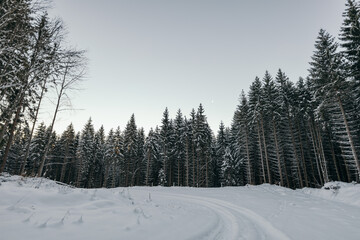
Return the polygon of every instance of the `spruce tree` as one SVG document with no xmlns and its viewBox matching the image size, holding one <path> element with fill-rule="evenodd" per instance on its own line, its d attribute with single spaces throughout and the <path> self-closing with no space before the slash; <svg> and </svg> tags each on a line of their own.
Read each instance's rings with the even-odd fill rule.
<svg viewBox="0 0 360 240">
<path fill-rule="evenodd" d="M 173 152 L 175 162 L 174 166 L 176 170 L 174 171 L 176 176 L 175 177 L 175 182 L 177 186 L 183 186 L 184 184 L 184 180 L 185 176 L 184 171 L 185 165 L 184 167 L 185 151 L 185 143 L 186 139 L 185 132 L 185 125 L 181 110 L 179 109 L 175 118 L 174 123 L 174 148 Z"/>
<path fill-rule="evenodd" d="M 337 44 L 332 36 L 324 30 L 320 30 L 319 35 L 315 44 L 316 49 L 312 58 L 311 67 L 309 70 L 314 96 L 318 103 L 317 115 L 327 124 L 327 137 L 331 139 L 331 134 L 335 129 L 335 125 L 337 125 L 335 133 L 337 136 L 343 149 L 343 156 L 348 162 L 357 172 L 356 177 L 358 178 L 360 171 L 360 164 L 358 158 L 358 148 L 356 138 L 354 141 L 354 132 L 353 128 L 357 128 L 352 123 L 351 114 L 348 113 L 346 108 L 348 99 L 349 86 L 342 71 L 341 55 L 337 51 Z M 333 146 L 330 145 L 331 152 L 333 152 Z"/>
<path fill-rule="evenodd" d="M 252 124 L 256 126 L 257 144 L 258 150 L 260 157 L 261 166 L 261 170 L 260 170 L 262 178 L 261 183 L 270 183 L 270 168 L 268 159 L 267 154 L 267 150 L 264 130 L 263 101 L 263 97 L 262 84 L 259 78 L 257 76 L 250 87 L 249 95 L 249 99 L 250 117 Z"/>
<path fill-rule="evenodd" d="M 89 188 L 97 188 L 102 186 L 102 182 L 103 176 L 102 177 L 103 169 L 103 165 L 105 145 L 105 131 L 103 126 L 101 126 L 99 130 L 95 133 L 94 137 L 93 146 L 93 160 L 89 170 Z"/>
<path fill-rule="evenodd" d="M 44 123 L 42 122 L 37 128 L 35 135 L 31 143 L 30 150 L 29 160 L 27 163 L 26 169 L 27 175 L 34 176 L 37 172 L 43 153 L 44 155 L 44 150 L 46 143 L 47 136 L 46 127 Z"/>
<path fill-rule="evenodd" d="M 60 138 L 60 142 L 62 146 L 62 163 L 60 177 L 59 182 L 71 183 L 67 180 L 74 178 L 70 176 L 73 175 L 73 171 L 75 168 L 76 151 L 75 146 L 75 132 L 72 124 L 70 124 L 64 132 Z"/>
<path fill-rule="evenodd" d="M 172 186 L 174 175 L 173 177 L 174 168 L 173 153 L 174 131 L 172 122 L 170 118 L 169 117 L 169 113 L 167 107 L 163 113 L 162 124 L 160 128 L 160 132 L 162 145 L 161 149 L 162 167 L 163 171 L 162 172 L 162 177 L 165 177 L 167 182 L 168 186 Z M 163 183 L 165 182 L 164 180 Z"/>
<path fill-rule="evenodd" d="M 279 108 L 277 112 L 278 116 L 278 132 L 279 146 L 282 152 L 282 156 L 283 160 L 285 177 L 286 178 L 286 173 L 292 172 L 294 177 L 295 183 L 293 184 L 297 187 L 303 188 L 304 184 L 304 178 L 302 173 L 304 168 L 304 163 L 303 163 L 299 153 L 298 144 L 296 136 L 296 132 L 294 126 L 294 107 L 295 103 L 293 99 L 295 98 L 295 89 L 292 83 L 283 71 L 279 69 L 276 76 L 275 80 L 276 84 L 276 88 L 278 93 L 276 101 Z M 287 179 L 285 179 L 288 187 L 290 187 L 289 178 Z M 307 186 L 307 177 L 306 175 L 305 180 Z M 304 174 L 306 171 L 304 169 Z"/>
<path fill-rule="evenodd" d="M 113 129 L 110 129 L 105 142 L 104 145 L 104 151 L 103 168 L 103 172 L 102 187 L 107 188 L 111 186 L 112 172 L 113 159 L 115 158 L 115 150 L 116 152 L 115 143 L 115 138 Z M 122 181 L 121 185 L 123 186 L 124 184 Z"/>
<path fill-rule="evenodd" d="M 137 146 L 138 136 L 137 127 L 135 121 L 135 117 L 133 113 L 124 131 L 124 182 L 124 186 L 133 186 L 134 184 L 136 167 L 135 165 L 137 161 L 138 152 L 138 144 Z"/>
<path fill-rule="evenodd" d="M 234 115 L 234 120 L 238 126 L 236 136 L 236 148 L 239 153 L 238 155 L 242 156 L 245 160 L 244 162 L 246 166 L 246 182 L 252 185 L 254 181 L 253 177 L 254 171 L 253 163 L 253 159 L 251 159 L 251 151 L 252 145 L 251 138 L 250 133 L 251 135 L 251 126 L 250 111 L 247 98 L 243 90 L 242 90 L 240 98 L 240 103 L 237 108 L 237 110 Z"/>
<path fill-rule="evenodd" d="M 212 162 L 211 155 L 212 134 L 207 121 L 202 104 L 200 104 L 197 111 L 196 116 L 194 131 L 194 140 L 196 155 L 196 186 L 201 187 L 208 187 L 210 183 L 210 176 L 212 175 L 210 166 L 211 167 Z"/>
<path fill-rule="evenodd" d="M 94 137 L 95 133 L 91 118 L 90 118 L 84 127 L 82 131 L 77 152 L 78 169 L 76 187 L 87 187 L 91 186 L 90 175 L 91 174 L 90 170 L 94 168 L 94 149 L 93 151 L 94 145 Z"/>
<path fill-rule="evenodd" d="M 357 108 L 359 112 L 360 106 L 360 49 L 360 7 L 359 3 L 354 0 L 347 0 L 346 4 L 346 8 L 343 14 L 344 19 L 340 34 L 341 46 L 343 50 L 342 52 L 347 61 L 346 62 L 345 69 L 348 77 L 349 77 L 353 84 L 352 88 L 357 102 Z"/>
<path fill-rule="evenodd" d="M 223 157 L 222 168 L 222 186 L 237 186 L 238 184 L 238 176 L 239 174 L 237 170 L 238 170 L 238 164 L 234 159 L 231 153 L 230 147 L 228 146 L 227 146 Z"/>
<path fill-rule="evenodd" d="M 160 144 L 158 130 L 156 130 L 150 129 L 148 136 L 146 138 L 144 147 L 145 153 L 146 170 L 145 171 L 145 185 L 147 186 L 158 185 L 158 174 L 160 169 L 159 168 L 160 162 L 159 164 L 160 152 Z"/>
</svg>

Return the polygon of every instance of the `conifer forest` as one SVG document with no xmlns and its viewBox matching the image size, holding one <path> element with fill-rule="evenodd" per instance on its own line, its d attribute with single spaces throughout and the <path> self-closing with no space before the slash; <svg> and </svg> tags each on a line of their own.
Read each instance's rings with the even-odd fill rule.
<svg viewBox="0 0 360 240">
<path fill-rule="evenodd" d="M 136 115 L 131 115 L 127 124 L 105 132 L 104 128 L 94 129 L 91 117 L 82 129 L 75 129 L 71 123 L 63 133 L 54 132 L 57 116 L 67 108 L 70 99 L 68 93 L 82 82 L 87 66 L 86 52 L 67 45 L 65 28 L 61 19 L 53 19 L 48 16 L 46 3 L 28 0 L 1 0 L 0 5 L 0 173 L 5 172 L 15 175 L 44 177 L 78 187 L 87 188 L 112 188 L 122 186 L 175 186 L 208 187 L 255 185 L 264 183 L 275 184 L 289 188 L 320 187 L 329 181 L 360 182 L 360 2 L 356 0 L 347 0 L 344 7 L 342 26 L 337 35 L 332 35 L 324 29 L 320 29 L 314 43 L 315 50 L 309 62 L 308 75 L 298 79 L 288 79 L 286 70 L 280 69 L 274 73 L 265 71 L 255 78 L 248 90 L 239 90 L 239 101 L 230 127 L 220 123 L 219 129 L 210 129 L 203 104 L 194 103 L 194 108 L 189 114 L 178 110 L 175 118 L 170 117 L 167 107 L 162 114 L 160 126 L 155 126 L 148 132 L 136 124 Z M 50 89 L 57 94 L 51 121 L 47 126 L 37 118 L 43 102 Z"/>
</svg>

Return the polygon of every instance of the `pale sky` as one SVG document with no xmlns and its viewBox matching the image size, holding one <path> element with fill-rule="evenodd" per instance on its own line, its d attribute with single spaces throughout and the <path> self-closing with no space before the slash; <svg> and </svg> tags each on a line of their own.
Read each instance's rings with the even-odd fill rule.
<svg viewBox="0 0 360 240">
<path fill-rule="evenodd" d="M 247 92 L 256 75 L 262 78 L 266 69 L 274 76 L 280 67 L 295 82 L 300 76 L 306 77 L 316 37 L 321 27 L 334 36 L 338 35 L 346 2 L 342 0 L 191 0 L 105 0 L 54 0 L 50 16 L 60 16 L 66 24 L 69 33 L 68 43 L 88 51 L 87 55 L 89 62 L 86 81 L 82 83 L 82 90 L 73 94 L 72 104 L 75 109 L 83 109 L 70 112 L 62 112 L 55 125 L 56 132 L 61 133 L 71 121 L 79 132 L 91 116 L 96 130 L 103 124 L 106 132 L 118 126 L 123 130 L 134 112 L 137 125 L 147 130 L 161 124 L 162 113 L 167 106 L 172 118 L 180 107 L 184 115 L 188 116 L 192 108 L 196 109 L 202 102 L 209 124 L 216 133 L 221 120 L 229 127 L 242 89 Z M 42 119 L 49 125 L 52 110 L 44 109 L 41 114 Z"/>
</svg>

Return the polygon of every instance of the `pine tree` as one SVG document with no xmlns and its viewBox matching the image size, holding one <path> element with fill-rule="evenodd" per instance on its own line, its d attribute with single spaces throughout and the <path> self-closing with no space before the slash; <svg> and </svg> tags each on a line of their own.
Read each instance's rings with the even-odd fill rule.
<svg viewBox="0 0 360 240">
<path fill-rule="evenodd" d="M 183 186 L 185 183 L 184 179 L 185 177 L 184 171 L 185 165 L 184 167 L 185 151 L 185 136 L 185 128 L 184 121 L 181 110 L 179 109 L 177 113 L 176 117 L 174 121 L 174 152 L 175 162 L 174 167 L 175 165 L 176 170 L 174 171 L 176 176 L 175 181 L 177 186 Z"/>
<path fill-rule="evenodd" d="M 20 170 L 22 162 L 21 161 L 23 158 L 25 154 L 24 144 L 28 137 L 28 127 L 29 126 L 25 125 L 23 126 L 19 126 L 16 132 L 14 137 L 14 141 L 10 148 L 8 162 L 6 166 L 5 171 L 11 174 L 18 174 Z"/>
<path fill-rule="evenodd" d="M 188 157 L 189 161 L 188 163 L 189 171 L 189 175 L 188 180 L 189 178 L 189 184 L 191 180 L 191 186 L 194 187 L 196 186 L 197 175 L 196 174 L 196 148 L 195 137 L 196 117 L 196 113 L 194 109 L 193 108 L 190 114 L 190 118 L 187 125 L 187 133 Z"/>
<path fill-rule="evenodd" d="M 250 117 L 252 124 L 256 126 L 258 151 L 260 156 L 261 166 L 262 183 L 266 183 L 266 182 L 270 183 L 270 168 L 268 159 L 267 154 L 267 150 L 264 129 L 263 105 L 263 99 L 262 84 L 259 78 L 257 76 L 254 81 L 250 87 L 249 98 Z"/>
<path fill-rule="evenodd" d="M 31 144 L 30 149 L 31 154 L 29 156 L 29 160 L 27 163 L 26 169 L 27 175 L 34 176 L 37 172 L 42 156 L 43 155 L 47 137 L 46 127 L 44 123 L 42 122 L 37 128 L 35 135 Z"/>
<path fill-rule="evenodd" d="M 344 20 L 343 25 L 341 28 L 340 38 L 341 42 L 341 46 L 344 50 L 342 52 L 347 61 L 346 67 L 345 68 L 347 75 L 351 80 L 353 84 L 352 88 L 357 102 L 357 108 L 359 111 L 360 105 L 360 49 L 360 5 L 354 0 L 347 0 L 346 5 L 346 9 L 343 14 Z"/>
<path fill-rule="evenodd" d="M 291 83 L 289 79 L 284 72 L 279 69 L 275 80 L 276 82 L 276 87 L 278 94 L 278 99 L 276 99 L 279 108 L 277 112 L 278 116 L 279 145 L 282 152 L 284 164 L 285 171 L 285 175 L 288 171 L 290 165 L 296 183 L 293 184 L 297 187 L 303 188 L 304 184 L 304 179 L 307 187 L 308 183 L 306 171 L 303 163 L 299 153 L 298 144 L 296 136 L 296 131 L 294 127 L 293 116 L 296 102 L 294 102 L 295 96 L 295 89 L 292 82 Z M 287 178 L 286 182 L 288 187 L 290 186 L 289 180 Z M 304 172 L 304 178 L 303 176 L 302 172 Z"/>
<path fill-rule="evenodd" d="M 202 104 L 200 104 L 197 112 L 196 117 L 194 131 L 194 140 L 196 155 L 196 186 L 201 187 L 209 187 L 209 182 L 211 174 L 212 175 L 210 166 L 212 161 L 211 156 L 211 152 L 212 136 L 211 131 L 207 122 L 206 117 L 204 114 L 204 110 Z"/>
<path fill-rule="evenodd" d="M 124 166 L 124 138 L 123 134 L 120 130 L 120 126 L 119 128 L 118 126 L 114 134 L 114 147 L 115 149 L 112 166 L 112 186 L 120 186 L 121 184 L 121 176 L 123 172 Z"/>
<path fill-rule="evenodd" d="M 312 97 L 309 86 L 308 82 L 305 82 L 304 79 L 300 78 L 296 85 L 296 91 L 294 103 L 291 104 L 297 109 L 294 112 L 294 117 L 296 124 L 294 127 L 298 133 L 297 135 L 298 141 L 300 145 L 300 149 L 302 158 L 306 165 L 305 168 L 310 169 L 308 182 L 312 182 L 312 186 L 322 186 L 322 176 L 320 167 L 319 163 L 318 152 L 315 146 L 314 141 L 313 135 L 312 135 L 314 123 L 314 113 Z"/>
<path fill-rule="evenodd" d="M 251 153 L 252 144 L 250 134 L 251 129 L 250 128 L 251 123 L 250 115 L 250 111 L 247 99 L 245 95 L 244 91 L 242 91 L 240 99 L 240 104 L 237 109 L 234 115 L 234 121 L 238 125 L 237 127 L 235 149 L 237 149 L 238 155 L 244 158 L 246 166 L 246 182 L 250 184 L 254 183 L 253 175 L 254 173 L 254 169 L 252 161 L 250 151 Z"/>
<path fill-rule="evenodd" d="M 230 141 L 228 132 L 226 132 L 223 122 L 221 122 L 219 128 L 216 138 L 214 164 L 215 162 L 216 166 L 214 169 L 214 173 L 215 177 L 214 181 L 214 185 L 217 186 L 221 185 L 222 182 L 223 184 L 223 177 L 224 175 L 222 171 L 222 167 L 224 159 L 225 153 L 226 148 L 228 148 L 230 143 L 229 141 Z"/>
<path fill-rule="evenodd" d="M 238 171 L 238 164 L 234 159 L 231 153 L 230 147 L 228 146 L 227 146 L 223 157 L 222 170 L 222 175 L 223 173 L 222 180 L 222 185 L 225 186 L 237 186 L 238 184 L 238 174 L 237 169 Z"/>
<path fill-rule="evenodd" d="M 115 138 L 113 129 L 110 129 L 105 142 L 104 145 L 104 150 L 103 169 L 103 174 L 102 187 L 106 188 L 111 186 L 111 182 L 112 176 L 111 172 L 113 163 L 113 159 L 115 158 L 115 150 L 116 152 L 115 143 Z M 124 183 L 121 184 L 124 185 Z"/>
<path fill-rule="evenodd" d="M 163 114 L 162 123 L 160 132 L 162 144 L 161 150 L 162 166 L 163 171 L 162 176 L 163 177 L 165 176 L 168 186 L 172 186 L 173 182 L 173 173 L 174 169 L 173 160 L 173 152 L 174 132 L 173 125 L 171 120 L 169 117 L 168 109 L 166 108 Z"/>
<path fill-rule="evenodd" d="M 102 177 L 103 169 L 103 165 L 105 145 L 105 131 L 103 126 L 101 126 L 99 130 L 95 133 L 94 137 L 93 146 L 93 159 L 91 165 L 90 163 L 89 176 L 89 180 L 88 178 L 89 184 L 88 188 L 97 188 L 102 186 L 102 182 L 103 176 Z"/>
<path fill-rule="evenodd" d="M 354 169 L 356 169 L 356 175 L 358 179 L 360 171 L 360 163 L 359 163 L 356 143 L 353 139 L 352 121 L 349 115 L 346 111 L 346 103 L 348 98 L 347 93 L 349 88 L 342 70 L 341 56 L 337 52 L 337 44 L 332 36 L 323 30 L 320 30 L 315 46 L 316 50 L 312 58 L 311 67 L 309 71 L 315 98 L 319 104 L 317 112 L 318 116 L 324 121 L 328 137 L 331 137 L 330 133 L 333 132 L 335 127 L 339 129 L 336 133 L 341 141 L 340 144 L 344 150 L 343 151 L 343 156 Z M 329 181 L 328 177 L 325 175 L 325 181 Z M 330 145 L 331 150 L 334 148 Z"/>
<path fill-rule="evenodd" d="M 78 169 L 76 186 L 79 187 L 89 187 L 89 184 L 91 184 L 90 179 L 90 169 L 94 169 L 94 149 L 93 151 L 94 145 L 94 137 L 95 133 L 91 118 L 90 118 L 84 127 L 82 131 L 77 152 Z"/>
<path fill-rule="evenodd" d="M 137 153 L 138 149 L 137 143 L 138 139 L 137 127 L 135 122 L 135 118 L 134 114 L 133 114 L 128 122 L 124 131 L 124 173 L 125 177 L 124 186 L 134 186 L 135 174 L 136 169 L 135 168 L 135 164 L 137 161 L 138 151 Z"/>
<path fill-rule="evenodd" d="M 158 174 L 159 170 L 160 146 L 159 134 L 156 130 L 150 129 L 148 136 L 146 138 L 144 147 L 145 153 L 146 162 L 145 179 L 145 185 L 148 186 L 157 185 L 158 183 Z"/>
<path fill-rule="evenodd" d="M 61 172 L 59 181 L 61 182 L 70 183 L 68 180 L 74 177 L 71 177 L 73 170 L 76 166 L 75 165 L 76 154 L 75 143 L 75 132 L 72 124 L 71 123 L 63 133 L 60 139 L 60 143 L 62 146 L 62 161 Z"/>
<path fill-rule="evenodd" d="M 146 167 L 145 162 L 145 154 L 144 150 L 145 140 L 145 135 L 144 130 L 145 129 L 141 128 L 137 131 L 137 137 L 136 156 L 136 160 L 134 166 L 134 172 L 133 179 L 134 185 L 139 186 L 144 184 L 145 178 L 145 171 Z"/>
</svg>

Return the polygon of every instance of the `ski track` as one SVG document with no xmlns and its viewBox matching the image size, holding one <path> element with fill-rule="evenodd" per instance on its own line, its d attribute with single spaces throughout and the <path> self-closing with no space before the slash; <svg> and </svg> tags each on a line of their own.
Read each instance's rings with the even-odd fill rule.
<svg viewBox="0 0 360 240">
<path fill-rule="evenodd" d="M 221 218 L 218 222 L 221 222 L 216 228 L 210 229 L 205 233 L 199 233 L 190 239 L 222 239 L 226 240 L 251 239 L 266 239 L 287 240 L 291 239 L 287 235 L 276 228 L 268 221 L 261 216 L 250 210 L 230 203 L 225 201 L 207 197 L 192 196 L 184 194 L 168 193 L 156 192 L 163 197 L 168 197 L 179 200 L 195 203 L 208 208 L 216 212 L 216 215 Z"/>
</svg>

